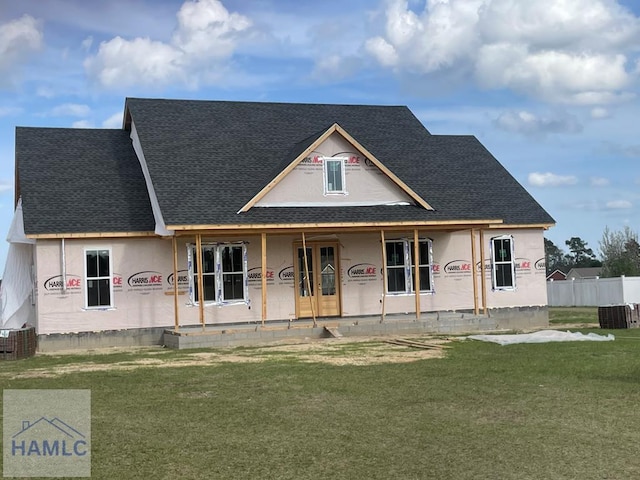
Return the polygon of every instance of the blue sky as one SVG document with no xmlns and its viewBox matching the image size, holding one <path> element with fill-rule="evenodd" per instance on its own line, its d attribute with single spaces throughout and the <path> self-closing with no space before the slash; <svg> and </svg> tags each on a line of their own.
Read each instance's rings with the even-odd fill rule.
<svg viewBox="0 0 640 480">
<path fill-rule="evenodd" d="M 92 128 L 120 128 L 126 96 L 228 100 L 407 105 L 433 134 L 474 134 L 556 219 L 557 224 L 546 236 L 564 249 L 564 240 L 579 235 L 596 251 L 605 226 L 617 230 L 629 225 L 637 233 L 640 225 L 640 138 L 637 133 L 640 116 L 640 1 L 604 0 L 362 0 L 310 2 L 295 0 L 112 0 L 105 2 L 66 0 L 22 0 L 18 2 L 3 1 L 0 11 L 0 232 L 7 232 L 13 215 L 14 157 L 15 126 L 46 126 Z M 0 244 L 0 265 L 4 263 L 8 245 Z"/>
</svg>

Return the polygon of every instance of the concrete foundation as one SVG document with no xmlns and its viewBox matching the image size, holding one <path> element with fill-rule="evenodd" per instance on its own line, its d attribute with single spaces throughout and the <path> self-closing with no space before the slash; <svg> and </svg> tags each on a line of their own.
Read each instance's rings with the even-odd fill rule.
<svg viewBox="0 0 640 480">
<path fill-rule="evenodd" d="M 51 352 L 67 350 L 88 350 L 97 348 L 116 347 L 130 347 L 139 346 L 162 345 L 165 328 L 161 327 L 151 328 L 101 331 L 95 332 L 85 332 L 58 334 L 38 335 L 38 352 Z"/>
<path fill-rule="evenodd" d="M 343 337 L 384 336 L 400 336 L 430 334 L 458 334 L 484 332 L 500 330 L 528 330 L 548 326 L 548 313 L 546 307 L 492 309 L 487 315 L 475 315 L 469 312 L 437 312 L 423 313 L 418 321 L 413 314 L 387 316 L 382 323 L 379 316 L 317 319 L 316 327 L 310 320 L 268 322 L 264 325 L 253 323 L 195 326 L 183 326 L 177 331 L 172 327 L 167 327 L 60 334 L 38 335 L 38 349 L 41 353 L 75 349 L 86 350 L 98 348 L 161 345 L 176 349 L 199 348 L 213 348 L 260 345 L 295 339 L 318 339 L 332 335 L 323 327 L 336 328 Z"/>
</svg>

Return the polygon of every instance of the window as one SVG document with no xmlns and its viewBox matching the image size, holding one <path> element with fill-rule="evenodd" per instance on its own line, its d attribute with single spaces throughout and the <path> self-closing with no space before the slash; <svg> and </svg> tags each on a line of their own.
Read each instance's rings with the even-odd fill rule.
<svg viewBox="0 0 640 480">
<path fill-rule="evenodd" d="M 226 246 L 221 248 L 222 252 L 222 280 L 223 288 L 222 290 L 223 296 L 222 300 L 244 300 L 244 281 L 245 277 L 243 263 L 243 246 Z"/>
<path fill-rule="evenodd" d="M 109 249 L 94 249 L 85 251 L 85 303 L 87 308 L 107 308 L 112 306 L 112 301 L 111 262 L 111 253 Z"/>
<path fill-rule="evenodd" d="M 415 277 L 416 267 L 414 245 L 412 240 L 404 239 L 399 240 L 393 240 L 385 242 L 386 250 L 387 292 L 398 294 L 407 294 L 415 292 Z M 420 277 L 420 292 L 433 292 L 433 288 L 431 263 L 431 256 L 432 241 L 428 239 L 419 240 L 418 250 L 418 270 Z"/>
<path fill-rule="evenodd" d="M 345 171 L 344 166 L 346 159 L 341 157 L 335 157 L 331 158 L 324 158 L 323 164 L 324 168 L 324 190 L 325 194 L 346 194 L 345 177 Z"/>
<path fill-rule="evenodd" d="M 246 244 L 204 244 L 201 251 L 202 258 L 204 301 L 208 303 L 243 302 L 248 300 L 247 282 Z M 200 295 L 198 287 L 198 269 L 195 244 L 188 245 L 188 261 L 190 285 L 190 296 L 192 303 L 197 304 L 200 300 Z"/>
<path fill-rule="evenodd" d="M 515 288 L 515 270 L 513 237 L 508 234 L 503 236 L 495 237 L 491 238 L 491 242 L 492 278 L 493 290 L 510 290 Z"/>
</svg>

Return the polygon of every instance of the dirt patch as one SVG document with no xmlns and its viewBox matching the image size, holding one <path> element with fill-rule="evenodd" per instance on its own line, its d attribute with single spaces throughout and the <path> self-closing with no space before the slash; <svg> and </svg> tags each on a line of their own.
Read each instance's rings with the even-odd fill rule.
<svg viewBox="0 0 640 480">
<path fill-rule="evenodd" d="M 308 363 L 323 363 L 333 365 L 370 365 L 388 363 L 404 363 L 433 358 L 442 358 L 445 354 L 445 346 L 450 340 L 421 337 L 421 341 L 426 341 L 436 347 L 427 349 L 387 344 L 381 339 L 330 339 L 300 343 L 291 343 L 244 349 L 218 350 L 191 353 L 184 351 L 175 356 L 175 351 L 159 350 L 141 350 L 135 353 L 144 357 L 116 362 L 105 362 L 108 353 L 115 353 L 113 349 L 90 353 L 86 361 L 42 368 L 35 368 L 16 374 L 6 374 L 1 376 L 7 376 L 25 378 L 50 377 L 81 372 L 110 371 L 124 371 L 139 368 L 173 368 L 203 365 L 213 365 L 227 363 L 252 363 L 285 360 L 295 360 Z M 122 350 L 130 354 L 131 350 Z"/>
</svg>

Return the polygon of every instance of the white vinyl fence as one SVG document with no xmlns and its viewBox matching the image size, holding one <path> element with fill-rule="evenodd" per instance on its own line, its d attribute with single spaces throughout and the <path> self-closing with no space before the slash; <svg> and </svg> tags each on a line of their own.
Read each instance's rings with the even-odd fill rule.
<svg viewBox="0 0 640 480">
<path fill-rule="evenodd" d="M 626 276 L 611 278 L 579 279 L 571 279 L 547 282 L 548 306 L 596 306 L 617 305 L 631 303 L 640 303 L 640 277 L 627 277 Z"/>
</svg>

